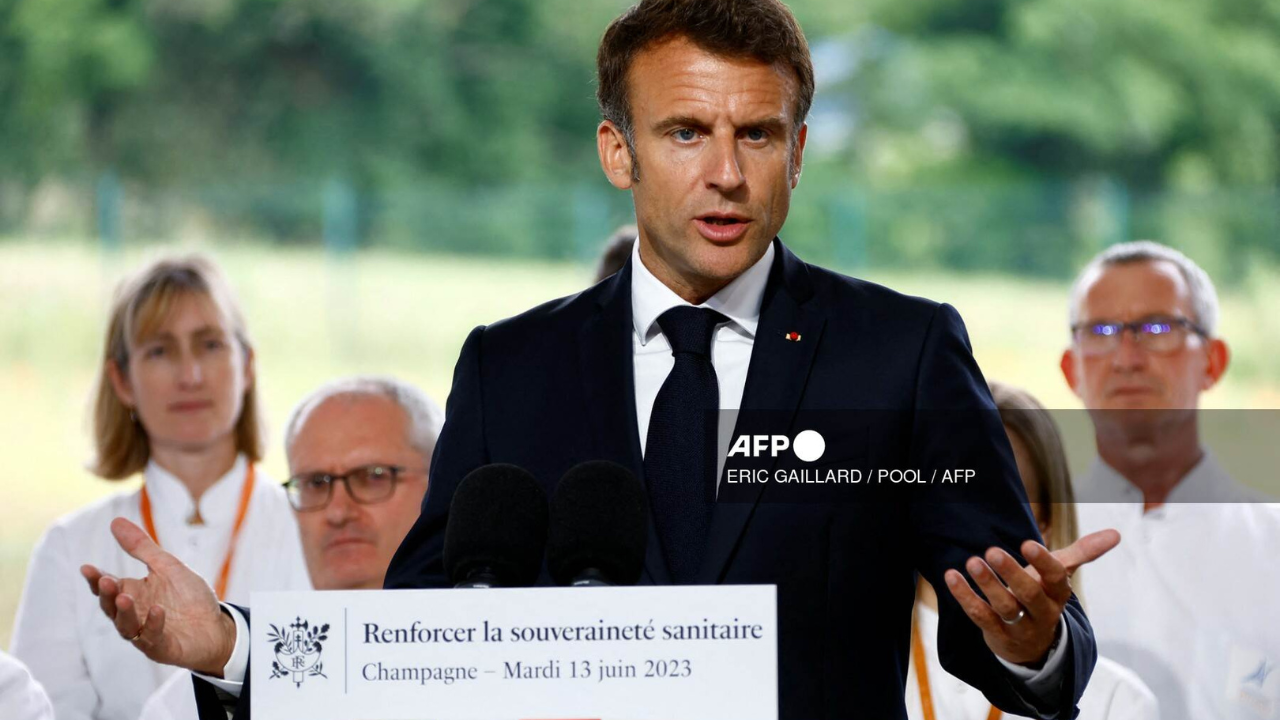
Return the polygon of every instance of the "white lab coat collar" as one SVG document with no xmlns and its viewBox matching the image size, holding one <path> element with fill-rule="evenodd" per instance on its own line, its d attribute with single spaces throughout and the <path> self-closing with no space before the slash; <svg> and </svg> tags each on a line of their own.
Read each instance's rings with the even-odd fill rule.
<svg viewBox="0 0 1280 720">
<path fill-rule="evenodd" d="M 161 524 L 160 518 L 177 518 L 184 522 L 195 514 L 197 505 L 183 481 L 151 459 L 144 469 L 144 478 L 154 511 L 157 524 Z M 244 454 L 238 454 L 230 470 L 215 482 L 201 497 L 198 504 L 201 517 L 207 526 L 214 528 L 231 525 L 239 505 L 238 500 L 247 472 L 248 462 Z"/>
<path fill-rule="evenodd" d="M 1211 450 L 1205 449 L 1201 459 L 1173 488 L 1166 499 L 1165 507 L 1189 503 L 1247 502 L 1260 502 L 1266 500 L 1262 494 L 1241 484 L 1228 474 Z M 1081 502 L 1109 502 L 1136 503 L 1140 512 L 1143 501 L 1143 495 L 1140 489 L 1100 457 L 1095 457 L 1077 492 L 1077 500 Z"/>
</svg>

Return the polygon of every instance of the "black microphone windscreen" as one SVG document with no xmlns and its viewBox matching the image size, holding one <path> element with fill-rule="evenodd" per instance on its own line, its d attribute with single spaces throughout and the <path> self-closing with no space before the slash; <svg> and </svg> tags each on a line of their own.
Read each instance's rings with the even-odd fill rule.
<svg viewBox="0 0 1280 720">
<path fill-rule="evenodd" d="M 593 569 L 602 573 L 614 585 L 632 585 L 639 579 L 645 558 L 648 529 L 648 510 L 647 495 L 641 483 L 628 469 L 609 461 L 590 461 L 571 468 L 559 483 L 551 500 L 551 522 L 547 546 L 548 569 L 557 584 L 568 585 L 585 570 Z"/>
<path fill-rule="evenodd" d="M 508 587 L 531 586 L 536 582 L 541 569 L 548 527 L 548 505 L 545 492 L 531 473 L 514 465 L 490 464 L 473 470 L 462 480 L 454 495 L 446 528 L 443 552 L 445 569 L 452 583 L 462 582 L 474 571 L 484 570 L 496 576 L 499 584 Z"/>
</svg>

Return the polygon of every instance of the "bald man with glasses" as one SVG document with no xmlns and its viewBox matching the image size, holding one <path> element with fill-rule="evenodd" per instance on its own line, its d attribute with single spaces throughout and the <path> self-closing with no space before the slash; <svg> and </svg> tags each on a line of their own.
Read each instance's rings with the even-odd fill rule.
<svg viewBox="0 0 1280 720">
<path fill-rule="evenodd" d="M 309 395 L 294 411 L 287 426 L 285 442 L 291 476 L 284 486 L 297 518 L 309 574 L 316 590 L 381 589 L 390 559 L 416 519 L 428 484 L 427 469 L 444 416 L 439 406 L 419 390 L 397 380 L 380 377 L 356 377 L 332 382 Z M 82 570 L 118 632 L 153 660 L 190 669 L 196 674 L 195 693 L 186 674 L 176 675 L 150 699 L 139 720 L 179 720 L 241 718 L 248 717 L 248 608 L 220 605 L 204 581 L 149 540 L 144 531 L 126 520 L 117 519 L 111 528 L 124 550 L 149 565 L 148 581 L 107 577 L 88 565 Z"/>
<path fill-rule="evenodd" d="M 1280 545 L 1280 508 L 1232 478 L 1201 440 L 1200 396 L 1221 381 L 1230 361 L 1228 345 L 1218 334 L 1218 300 L 1210 277 L 1184 254 L 1151 241 L 1113 246 L 1084 268 L 1073 287 L 1070 312 L 1071 344 L 1062 355 L 1061 368 L 1070 387 L 1082 399 L 1093 423 L 1098 456 L 1076 487 L 1081 534 L 1108 527 L 1118 529 L 1125 541 L 1088 569 L 1088 611 L 1099 640 L 1099 652 L 1135 670 L 1156 695 L 1165 720 L 1280 718 L 1280 647 L 1280 566 L 1274 556 Z"/>
</svg>

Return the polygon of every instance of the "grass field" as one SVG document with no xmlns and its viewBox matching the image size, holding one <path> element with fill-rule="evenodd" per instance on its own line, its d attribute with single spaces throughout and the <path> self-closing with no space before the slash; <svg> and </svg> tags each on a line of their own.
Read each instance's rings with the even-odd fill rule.
<svg viewBox="0 0 1280 720">
<path fill-rule="evenodd" d="M 360 372 L 390 373 L 419 384 L 443 404 L 460 344 L 472 327 L 520 312 L 540 302 L 577 291 L 589 283 L 590 269 L 577 265 L 460 257 L 364 252 L 348 258 L 331 258 L 313 249 L 229 245 L 210 251 L 224 266 L 243 300 L 257 347 L 259 381 L 273 436 L 265 467 L 274 478 L 285 477 L 280 428 L 292 405 L 310 389 L 335 376 Z M 7 476 L 0 488 L 0 647 L 7 647 L 30 550 L 49 521 L 93 499 L 127 486 L 100 481 L 81 469 L 89 454 L 86 412 L 99 357 L 107 303 L 116 279 L 156 249 L 103 256 L 93 244 L 0 241 L 0 450 Z M 907 292 L 953 303 L 965 317 L 978 359 L 987 376 L 1025 386 L 1051 407 L 1079 407 L 1059 377 L 1057 363 L 1064 341 L 1066 284 L 1001 277 L 915 274 L 890 275 L 857 273 Z M 1223 289 L 1223 333 L 1234 349 L 1233 365 L 1224 383 L 1205 398 L 1210 407 L 1277 408 L 1280 400 L 1280 275 L 1260 269 L 1243 284 Z"/>
</svg>

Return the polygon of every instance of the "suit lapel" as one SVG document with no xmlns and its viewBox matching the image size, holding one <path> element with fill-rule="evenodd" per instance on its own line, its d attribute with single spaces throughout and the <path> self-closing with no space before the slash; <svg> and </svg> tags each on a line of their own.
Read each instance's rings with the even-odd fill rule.
<svg viewBox="0 0 1280 720">
<path fill-rule="evenodd" d="M 643 465 L 636 419 L 631 292 L 631 267 L 630 262 L 602 289 L 595 315 L 582 326 L 578 338 L 580 370 L 591 420 L 590 426 L 598 456 L 624 465 L 643 481 Z M 670 584 L 671 580 L 661 548 L 651 512 L 644 571 L 652 584 Z"/>
<path fill-rule="evenodd" d="M 783 411 L 789 414 L 786 426 L 790 427 L 804 390 L 825 323 L 825 317 L 814 297 L 807 269 L 780 241 L 775 240 L 778 256 L 772 269 L 763 300 L 741 406 L 743 410 Z M 697 584 L 716 584 L 722 579 L 728 560 L 757 504 L 764 485 L 753 485 L 751 502 L 715 504 L 713 511 L 707 552 Z M 799 333 L 799 341 L 788 340 L 786 334 Z"/>
</svg>

